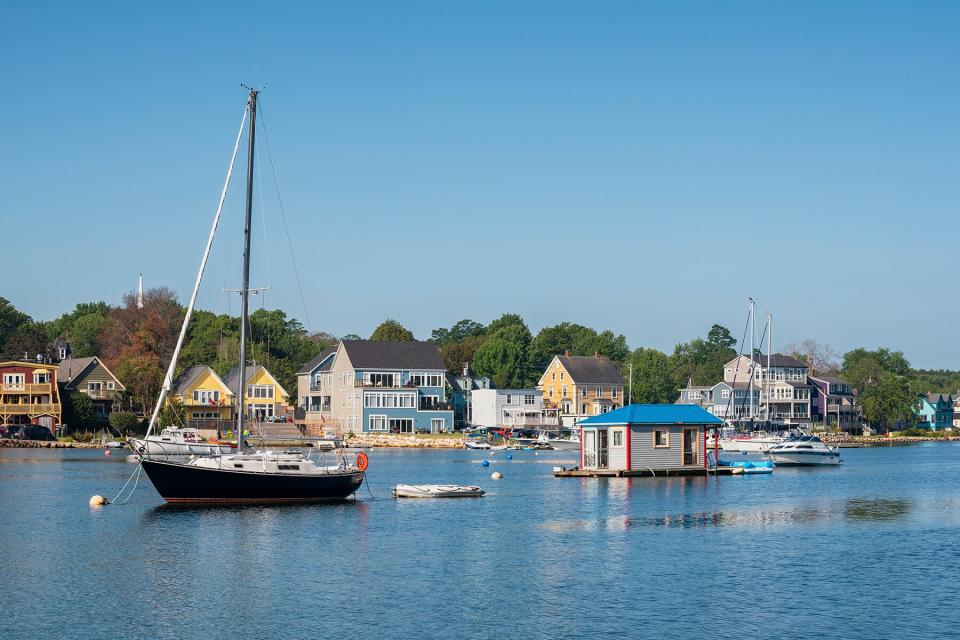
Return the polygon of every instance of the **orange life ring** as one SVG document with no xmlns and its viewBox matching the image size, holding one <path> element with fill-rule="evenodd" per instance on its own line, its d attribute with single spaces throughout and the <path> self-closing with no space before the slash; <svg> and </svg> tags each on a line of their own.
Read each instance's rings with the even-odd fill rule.
<svg viewBox="0 0 960 640">
<path fill-rule="evenodd" d="M 356 456 L 356 462 L 357 466 L 361 471 L 365 471 L 368 467 L 369 462 L 368 457 L 365 452 L 359 452 Z"/>
</svg>

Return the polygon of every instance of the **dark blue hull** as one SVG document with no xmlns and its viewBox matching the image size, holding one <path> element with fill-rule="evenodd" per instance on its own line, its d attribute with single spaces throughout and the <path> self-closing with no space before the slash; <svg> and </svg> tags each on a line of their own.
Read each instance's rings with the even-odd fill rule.
<svg viewBox="0 0 960 640">
<path fill-rule="evenodd" d="M 310 475 L 261 473 L 196 467 L 179 463 L 143 460 L 143 468 L 158 492 L 165 501 L 172 504 L 276 504 L 342 501 L 358 490 L 363 481 L 364 475 L 363 471 L 348 471 Z"/>
</svg>

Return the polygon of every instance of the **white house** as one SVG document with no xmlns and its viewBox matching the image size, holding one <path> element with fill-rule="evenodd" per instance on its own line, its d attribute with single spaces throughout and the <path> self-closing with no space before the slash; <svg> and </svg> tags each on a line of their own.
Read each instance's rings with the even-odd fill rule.
<svg viewBox="0 0 960 640">
<path fill-rule="evenodd" d="M 534 429 L 544 427 L 556 427 L 558 423 L 555 416 L 548 416 L 544 408 L 542 391 L 534 389 L 477 389 L 472 392 L 472 416 L 474 425 L 488 427 Z"/>
</svg>

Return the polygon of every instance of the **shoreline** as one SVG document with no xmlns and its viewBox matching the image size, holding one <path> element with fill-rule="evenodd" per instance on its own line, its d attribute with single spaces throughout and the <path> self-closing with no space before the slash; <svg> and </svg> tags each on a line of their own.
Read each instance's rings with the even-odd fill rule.
<svg viewBox="0 0 960 640">
<path fill-rule="evenodd" d="M 0 448 L 77 448 L 92 449 L 105 448 L 104 445 L 95 443 L 79 442 L 43 441 L 11 439 L 9 438 L 0 438 Z"/>
</svg>

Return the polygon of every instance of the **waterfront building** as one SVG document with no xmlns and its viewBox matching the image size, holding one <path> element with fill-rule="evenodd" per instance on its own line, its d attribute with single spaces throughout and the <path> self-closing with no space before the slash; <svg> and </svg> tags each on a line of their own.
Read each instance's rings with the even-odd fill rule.
<svg viewBox="0 0 960 640">
<path fill-rule="evenodd" d="M 304 398 L 313 396 L 301 396 L 297 420 L 308 427 L 347 433 L 352 432 L 410 433 L 421 432 L 438 433 L 452 430 L 454 422 L 453 409 L 447 398 L 446 368 L 437 348 L 432 342 L 402 341 L 341 340 L 327 365 L 326 360 L 319 360 L 309 372 L 298 374 L 298 378 L 321 375 L 322 389 L 318 391 L 320 398 L 329 397 L 329 412 L 309 412 L 310 404 L 304 404 Z M 305 417 L 312 413 L 322 420 L 309 422 Z"/>
<path fill-rule="evenodd" d="M 543 392 L 544 408 L 558 412 L 562 426 L 572 426 L 580 420 L 618 409 L 623 405 L 624 380 L 616 366 L 607 358 L 596 353 L 592 356 L 571 356 L 568 351 L 553 358 L 538 382 L 537 388 Z"/>
<path fill-rule="evenodd" d="M 182 408 L 188 426 L 206 431 L 224 432 L 234 429 L 235 409 L 235 394 L 211 367 L 204 365 L 197 365 L 189 368 L 178 377 L 168 397 L 168 405 L 175 404 Z"/>
<path fill-rule="evenodd" d="M 600 415 L 587 418 L 577 422 L 581 432 L 581 450 L 580 465 L 581 469 L 642 470 L 663 471 L 706 466 L 706 429 L 720 425 L 724 422 L 702 407 L 688 404 L 634 404 Z"/>
<path fill-rule="evenodd" d="M 324 349 L 315 357 L 306 363 L 297 373 L 297 389 L 298 405 L 295 411 L 295 420 L 297 424 L 315 431 L 322 430 L 325 425 L 330 424 L 332 417 L 331 407 L 332 379 L 331 368 L 338 347 L 329 347 Z"/>
<path fill-rule="evenodd" d="M 759 393 L 759 401 L 754 407 L 754 420 L 778 423 L 786 425 L 807 426 L 811 425 L 811 386 L 808 380 L 808 366 L 794 357 L 778 354 L 768 355 L 755 351 L 752 356 L 740 355 L 724 365 L 724 381 L 735 389 L 743 387 L 747 402 L 745 414 L 736 418 L 744 421 L 750 419 L 749 391 L 752 376 L 755 393 Z"/>
<path fill-rule="evenodd" d="M 57 381 L 57 367 L 41 362 L 15 361 L 2 361 L 0 365 L 0 424 L 11 426 L 30 424 L 44 426 L 54 434 L 62 422 L 62 408 Z"/>
<path fill-rule="evenodd" d="M 556 414 L 547 411 L 543 404 L 543 392 L 536 389 L 484 389 L 473 391 L 473 424 L 490 428 L 543 429 L 555 429 L 559 426 Z"/>
<path fill-rule="evenodd" d="M 713 403 L 713 386 L 696 386 L 692 384 L 692 381 L 688 381 L 687 387 L 681 389 L 679 397 L 675 404 L 693 404 L 711 410 Z"/>
<path fill-rule="evenodd" d="M 460 428 L 475 423 L 473 418 L 472 403 L 472 395 L 474 391 L 494 388 L 490 377 L 473 375 L 470 371 L 468 363 L 464 363 L 462 373 L 455 376 L 447 373 L 447 382 L 450 401 L 453 407 L 455 428 Z"/>
<path fill-rule="evenodd" d="M 854 432 L 858 435 L 862 432 L 862 413 L 850 383 L 840 378 L 829 376 L 809 376 L 811 395 L 812 419 L 827 426 L 835 426 L 845 431 Z"/>
<path fill-rule="evenodd" d="M 126 388 L 97 356 L 74 358 L 67 353 L 67 357 L 57 365 L 57 380 L 63 394 L 78 392 L 86 395 L 90 398 L 97 422 L 106 423 L 112 410 L 119 409 L 122 396 Z"/>
<path fill-rule="evenodd" d="M 288 406 L 289 394 L 268 370 L 265 366 L 253 363 L 246 366 L 244 383 L 246 415 L 253 420 L 262 421 L 283 421 L 286 417 Z M 235 390 L 239 389 L 239 366 L 235 366 L 227 373 L 223 380 L 228 389 Z"/>
<path fill-rule="evenodd" d="M 914 411 L 920 428 L 932 430 L 950 429 L 953 425 L 954 399 L 951 394 L 929 393 L 920 394 L 917 401 L 914 405 Z"/>
<path fill-rule="evenodd" d="M 690 404 L 702 407 L 714 415 L 724 420 L 741 421 L 748 419 L 750 408 L 750 385 L 744 382 L 730 383 L 721 381 L 711 386 L 695 386 L 691 384 L 681 390 L 676 404 Z M 760 399 L 760 388 L 753 388 L 753 407 L 759 407 Z"/>
</svg>

